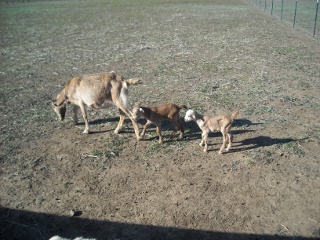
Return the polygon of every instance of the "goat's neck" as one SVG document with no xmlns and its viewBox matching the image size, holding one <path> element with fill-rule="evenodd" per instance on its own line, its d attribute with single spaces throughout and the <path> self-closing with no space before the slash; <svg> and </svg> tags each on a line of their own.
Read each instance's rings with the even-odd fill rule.
<svg viewBox="0 0 320 240">
<path fill-rule="evenodd" d="M 143 116 L 148 119 L 150 119 L 151 111 L 151 109 L 147 107 L 141 107 L 143 110 L 144 111 Z"/>
<path fill-rule="evenodd" d="M 63 89 L 58 96 L 56 100 L 56 105 L 61 106 L 59 105 L 66 104 L 68 103 L 66 95 L 66 93 L 65 89 Z"/>
<path fill-rule="evenodd" d="M 195 112 L 196 122 L 198 125 L 199 126 L 203 126 L 204 122 L 205 122 L 204 117 L 203 115 L 196 113 Z"/>
</svg>

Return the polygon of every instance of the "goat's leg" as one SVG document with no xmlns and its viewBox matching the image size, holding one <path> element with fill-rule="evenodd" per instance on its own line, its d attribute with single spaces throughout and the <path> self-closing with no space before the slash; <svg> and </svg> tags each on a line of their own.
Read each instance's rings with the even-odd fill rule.
<svg viewBox="0 0 320 240">
<path fill-rule="evenodd" d="M 181 133 L 180 134 L 180 139 L 183 139 L 184 135 L 184 128 L 183 123 L 181 119 L 178 119 L 178 122 Z"/>
<path fill-rule="evenodd" d="M 156 124 L 156 130 L 159 137 L 159 143 L 163 143 L 163 138 L 161 132 L 161 124 Z"/>
<path fill-rule="evenodd" d="M 141 138 L 144 138 L 147 127 L 151 125 L 151 122 L 150 121 L 146 121 L 148 122 L 144 125 L 143 130 L 141 134 Z"/>
<path fill-rule="evenodd" d="M 221 147 L 219 151 L 219 155 L 220 153 L 221 155 L 224 150 L 226 145 L 227 139 L 227 134 L 225 129 L 221 129 L 221 130 L 223 137 L 223 142 Z"/>
<path fill-rule="evenodd" d="M 204 133 L 202 133 L 201 136 L 201 143 L 200 141 L 199 146 L 203 146 L 204 142 Z"/>
<path fill-rule="evenodd" d="M 125 119 L 125 113 L 120 109 L 119 108 L 120 117 L 118 125 L 114 132 L 116 134 L 118 134 L 123 125 L 123 123 Z"/>
<path fill-rule="evenodd" d="M 114 104 L 118 107 L 118 109 L 122 110 L 123 113 L 129 117 L 133 125 L 137 140 L 140 140 L 139 129 L 138 123 L 137 122 L 134 118 L 132 112 L 125 107 L 121 102 L 119 99 L 118 100 L 114 100 Z M 120 117 L 121 119 L 121 114 Z M 118 131 L 120 130 L 119 128 Z M 117 99 L 116 97 L 115 99 Z M 120 121 L 119 122 L 120 124 Z"/>
<path fill-rule="evenodd" d="M 77 115 L 79 107 L 76 105 L 74 105 L 73 108 L 73 122 L 75 125 L 78 124 L 78 116 Z"/>
<path fill-rule="evenodd" d="M 169 119 L 173 125 L 174 127 L 173 131 L 171 135 L 171 138 L 173 138 L 178 130 L 179 128 L 177 121 L 174 119 Z"/>
<path fill-rule="evenodd" d="M 228 145 L 226 149 L 226 151 L 229 151 L 232 145 L 233 137 L 232 133 L 230 132 L 227 133 L 227 134 L 229 141 Z"/>
<path fill-rule="evenodd" d="M 172 134 L 172 138 L 175 135 L 178 130 L 182 131 L 180 133 L 180 134 L 179 138 L 182 139 L 183 139 L 184 135 L 184 131 L 183 122 L 182 123 L 181 119 L 173 119 L 171 120 L 174 126 L 174 130 Z"/>
<path fill-rule="evenodd" d="M 79 106 L 81 110 L 82 114 L 85 124 L 85 131 L 84 129 L 83 133 L 89 133 L 90 131 L 89 124 L 88 122 L 86 109 L 83 103 L 82 102 Z"/>
<path fill-rule="evenodd" d="M 205 145 L 204 150 L 202 151 L 207 152 L 208 144 L 207 146 L 208 135 L 209 133 L 205 131 L 202 133 L 202 140 L 200 144 L 198 145 L 203 146 L 203 143 Z"/>
</svg>

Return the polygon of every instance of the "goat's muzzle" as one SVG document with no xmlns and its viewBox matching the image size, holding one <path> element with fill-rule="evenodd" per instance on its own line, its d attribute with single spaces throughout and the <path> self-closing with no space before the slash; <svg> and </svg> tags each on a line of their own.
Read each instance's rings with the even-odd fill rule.
<svg viewBox="0 0 320 240">
<path fill-rule="evenodd" d="M 56 113 L 58 116 L 60 121 L 63 121 L 65 117 L 66 110 L 66 106 L 65 104 L 59 105 L 57 105 L 57 104 L 53 102 L 52 105 L 53 109 Z"/>
</svg>

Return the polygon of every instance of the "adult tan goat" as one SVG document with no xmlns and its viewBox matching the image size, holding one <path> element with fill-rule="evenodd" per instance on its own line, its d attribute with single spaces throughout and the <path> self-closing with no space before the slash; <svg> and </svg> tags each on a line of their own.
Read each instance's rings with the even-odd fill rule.
<svg viewBox="0 0 320 240">
<path fill-rule="evenodd" d="M 126 115 L 131 119 L 137 139 L 140 140 L 138 125 L 131 112 L 128 108 L 128 85 L 134 85 L 142 82 L 140 79 L 134 78 L 125 80 L 122 75 L 111 72 L 107 72 L 105 73 L 100 73 L 71 78 L 52 104 L 54 110 L 57 114 L 60 120 L 63 121 L 65 116 L 66 106 L 70 103 L 74 104 L 73 113 L 74 113 L 73 118 L 74 124 L 78 124 L 77 113 L 79 107 L 80 107 L 85 124 L 85 129 L 83 133 L 89 133 L 90 130 L 86 110 L 86 106 L 96 109 L 102 109 L 110 107 L 114 104 L 119 109 L 120 115 L 120 119 L 117 127 L 113 133 L 119 134 L 118 133 L 122 127 Z"/>
</svg>

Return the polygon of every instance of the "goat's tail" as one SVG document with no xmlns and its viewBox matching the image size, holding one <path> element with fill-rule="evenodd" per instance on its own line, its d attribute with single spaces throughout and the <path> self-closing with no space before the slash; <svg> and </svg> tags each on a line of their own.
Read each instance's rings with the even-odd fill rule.
<svg viewBox="0 0 320 240">
<path fill-rule="evenodd" d="M 236 117 L 239 113 L 239 111 L 235 111 L 234 114 L 233 112 L 231 116 L 232 120 L 236 118 Z"/>
<path fill-rule="evenodd" d="M 138 78 L 133 78 L 125 80 L 128 85 L 132 85 L 141 84 L 142 82 L 142 80 Z"/>
<path fill-rule="evenodd" d="M 181 109 L 188 109 L 188 107 L 186 105 L 182 104 L 181 104 L 177 106 Z"/>
<path fill-rule="evenodd" d="M 122 83 L 122 87 L 120 93 L 120 100 L 123 105 L 127 108 L 129 104 L 128 93 L 128 85 L 126 81 L 125 81 Z"/>
</svg>

